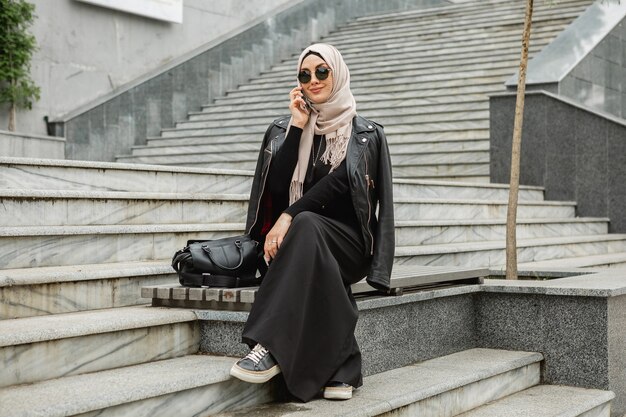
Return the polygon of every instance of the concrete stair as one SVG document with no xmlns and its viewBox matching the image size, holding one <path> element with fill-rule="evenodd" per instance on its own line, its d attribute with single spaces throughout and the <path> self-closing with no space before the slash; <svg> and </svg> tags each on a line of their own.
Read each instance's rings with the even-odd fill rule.
<svg viewBox="0 0 626 417">
<path fill-rule="evenodd" d="M 362 114 L 384 125 L 390 146 L 395 177 L 487 182 L 489 175 L 488 94 L 502 90 L 504 81 L 514 73 L 518 63 L 519 38 L 523 19 L 523 5 L 508 1 L 468 2 L 468 3 L 422 11 L 389 16 L 382 20 L 358 19 L 329 34 L 322 41 L 336 45 L 344 56 L 351 70 L 351 86 Z M 118 161 L 123 162 L 220 168 L 253 169 L 258 155 L 258 145 L 270 120 L 286 112 L 286 97 L 293 83 L 297 56 L 293 56 L 266 72 L 233 90 L 198 112 L 189 113 L 188 120 L 178 122 L 174 128 L 163 129 L 160 136 L 148 138 L 147 145 L 134 147 L 130 155 L 119 156 Z M 554 38 L 592 2 L 582 0 L 569 0 L 550 6 L 537 4 L 534 16 L 531 54 L 537 53 Z M 473 53 L 468 57 L 468 47 Z"/>
</svg>

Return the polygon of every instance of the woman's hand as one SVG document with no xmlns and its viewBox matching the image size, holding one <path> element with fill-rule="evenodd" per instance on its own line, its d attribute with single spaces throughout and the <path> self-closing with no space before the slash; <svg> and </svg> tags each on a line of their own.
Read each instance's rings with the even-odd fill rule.
<svg viewBox="0 0 626 417">
<path fill-rule="evenodd" d="M 297 127 L 303 129 L 307 122 L 308 122 L 310 111 L 304 99 L 302 88 L 298 86 L 291 90 L 290 95 L 290 103 L 289 107 L 292 117 L 292 125 Z"/>
<path fill-rule="evenodd" d="M 270 259 L 274 259 L 278 251 L 291 224 L 292 219 L 291 215 L 283 212 L 266 236 L 264 247 L 264 260 L 269 263 Z"/>
</svg>

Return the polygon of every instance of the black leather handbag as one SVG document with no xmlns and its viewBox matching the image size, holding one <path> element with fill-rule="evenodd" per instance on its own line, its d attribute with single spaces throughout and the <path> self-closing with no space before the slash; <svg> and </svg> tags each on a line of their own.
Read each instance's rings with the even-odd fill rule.
<svg viewBox="0 0 626 417">
<path fill-rule="evenodd" d="M 195 240 L 188 241 L 186 247 L 176 252 L 172 260 L 172 267 L 178 273 L 180 285 L 191 287 L 207 286 L 212 287 L 225 287 L 229 288 L 255 286 L 260 285 L 261 281 L 266 269 L 262 251 L 259 250 L 259 243 L 247 235 L 205 241 Z M 257 278 L 257 271 L 262 274 Z"/>
</svg>

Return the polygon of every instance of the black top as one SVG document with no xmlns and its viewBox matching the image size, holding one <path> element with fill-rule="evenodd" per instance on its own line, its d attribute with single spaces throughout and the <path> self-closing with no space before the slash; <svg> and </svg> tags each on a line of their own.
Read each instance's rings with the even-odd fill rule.
<svg viewBox="0 0 626 417">
<path fill-rule="evenodd" d="M 287 208 L 284 212 L 294 217 L 301 212 L 306 211 L 314 212 L 343 222 L 358 228 L 358 224 L 350 193 L 345 159 L 332 173 L 329 173 L 331 167 L 320 161 L 326 147 L 326 142 L 322 135 L 315 135 L 309 163 L 303 186 L 303 197 Z M 297 163 L 299 145 L 303 130 L 292 125 L 284 143 L 277 153 L 271 165 L 268 180 L 269 189 L 276 197 L 288 200 L 289 188 L 294 169 Z"/>
</svg>

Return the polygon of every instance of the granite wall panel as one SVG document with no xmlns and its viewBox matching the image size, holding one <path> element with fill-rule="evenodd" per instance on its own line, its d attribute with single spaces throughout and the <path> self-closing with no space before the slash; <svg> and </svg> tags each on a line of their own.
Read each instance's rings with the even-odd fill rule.
<svg viewBox="0 0 626 417">
<path fill-rule="evenodd" d="M 608 315 L 609 319 L 608 326 L 609 362 L 609 382 L 612 390 L 619 393 L 626 393 L 626 296 L 621 296 L 608 299 Z M 613 410 L 626 410 L 626 398 L 622 395 L 617 395 L 613 402 Z"/>
<path fill-rule="evenodd" d="M 515 294 L 483 293 L 477 306 L 478 347 L 531 351 L 543 353 L 545 360 L 542 378 L 544 383 L 571 385 L 590 388 L 609 389 L 608 367 L 607 310 L 607 299 L 598 297 L 561 297 L 527 294 Z"/>
<path fill-rule="evenodd" d="M 546 92 L 528 92 L 526 96 L 521 163 L 520 184 L 544 186 L 546 200 L 577 201 L 577 216 L 610 217 L 610 232 L 626 232 L 626 173 L 626 123 L 619 120 Z M 510 172 L 510 159 L 513 118 L 515 107 L 515 94 L 491 96 L 490 136 L 491 146 L 490 170 L 491 182 L 508 183 Z"/>
</svg>

